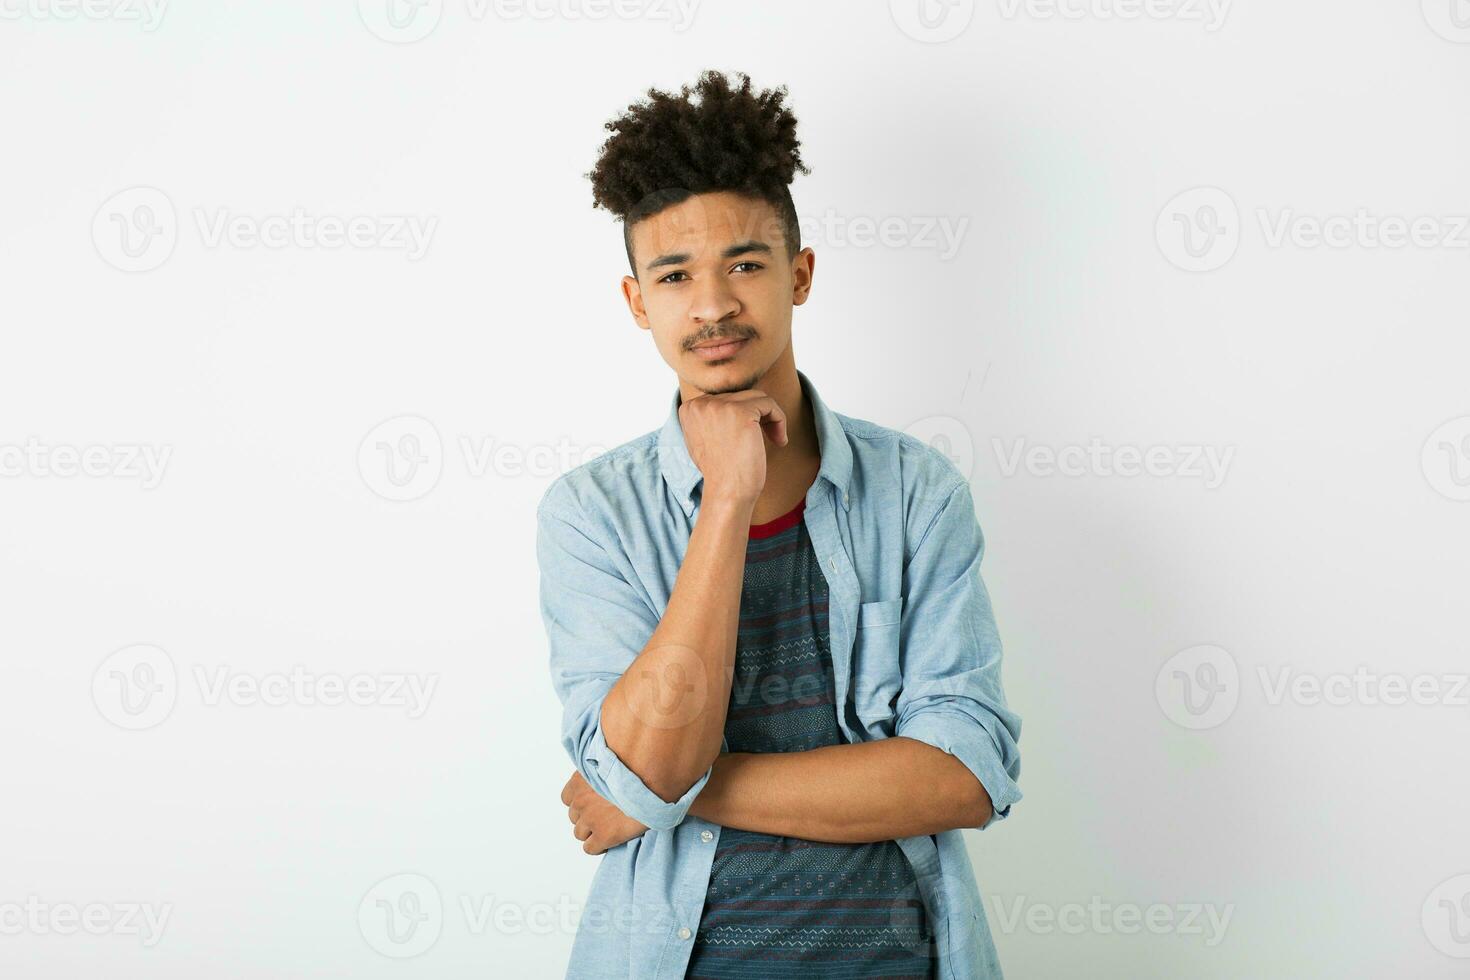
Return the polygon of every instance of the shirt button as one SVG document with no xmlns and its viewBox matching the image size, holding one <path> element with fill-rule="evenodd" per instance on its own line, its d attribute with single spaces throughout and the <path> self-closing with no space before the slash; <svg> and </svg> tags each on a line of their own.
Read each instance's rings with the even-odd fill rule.
<svg viewBox="0 0 1470 980">
<path fill-rule="evenodd" d="M 711 831 L 706 830 L 701 832 L 700 836 L 702 841 L 707 843 L 713 840 L 713 835 Z"/>
<path fill-rule="evenodd" d="M 689 939 L 691 935 L 690 929 L 686 927 L 681 927 L 678 932 L 679 939 Z"/>
</svg>

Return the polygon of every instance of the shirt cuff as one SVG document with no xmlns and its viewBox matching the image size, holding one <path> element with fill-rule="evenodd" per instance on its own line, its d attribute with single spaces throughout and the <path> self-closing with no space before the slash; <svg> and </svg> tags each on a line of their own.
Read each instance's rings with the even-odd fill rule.
<svg viewBox="0 0 1470 980">
<path fill-rule="evenodd" d="M 654 830 L 670 830 L 682 822 L 694 800 L 711 777 L 713 765 L 675 802 L 665 801 L 646 786 L 639 776 L 626 766 L 607 744 L 600 723 L 594 728 L 585 756 L 588 772 L 584 773 L 590 785 L 627 815 Z M 603 792 L 599 780 L 608 792 Z"/>
<path fill-rule="evenodd" d="M 989 819 L 974 829 L 985 829 L 995 822 L 1008 816 L 1013 804 L 1023 797 L 1016 782 L 1007 772 L 993 738 L 978 722 L 966 715 L 958 717 L 938 712 L 931 709 L 912 716 L 895 734 L 930 744 L 956 757 L 975 775 L 990 797 L 992 809 Z"/>
</svg>

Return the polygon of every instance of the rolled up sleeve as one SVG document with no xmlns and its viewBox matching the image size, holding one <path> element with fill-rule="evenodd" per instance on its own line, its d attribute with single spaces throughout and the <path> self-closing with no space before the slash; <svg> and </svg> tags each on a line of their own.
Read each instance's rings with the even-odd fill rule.
<svg viewBox="0 0 1470 980">
<path fill-rule="evenodd" d="M 975 829 L 982 829 L 1009 815 L 1012 805 L 1023 797 L 1017 783 L 1020 773 L 1019 739 L 1022 719 L 1007 707 L 1001 679 L 1002 649 L 987 591 L 979 573 L 985 544 L 968 484 L 961 478 L 943 500 L 914 550 L 905 570 L 905 603 L 901 629 L 903 676 L 897 703 L 895 734 L 928 743 L 958 758 L 987 791 L 993 807 L 990 817 Z"/>
<path fill-rule="evenodd" d="M 561 741 L 574 766 L 595 792 L 637 821 L 657 831 L 677 827 L 712 774 L 712 765 L 677 802 L 664 801 L 608 747 L 602 728 L 601 711 L 606 695 L 643 649 L 659 622 L 653 608 L 620 568 L 627 564 L 583 531 L 588 524 L 569 486 L 561 479 L 548 490 L 537 510 L 537 552 L 540 578 L 538 599 L 549 642 L 551 680 L 563 708 Z"/>
</svg>

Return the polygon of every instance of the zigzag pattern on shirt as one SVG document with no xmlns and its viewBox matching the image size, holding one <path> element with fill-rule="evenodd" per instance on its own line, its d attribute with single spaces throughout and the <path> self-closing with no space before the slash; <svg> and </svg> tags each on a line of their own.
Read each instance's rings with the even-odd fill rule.
<svg viewBox="0 0 1470 980">
<path fill-rule="evenodd" d="M 805 636 L 783 641 L 778 641 L 768 646 L 755 647 L 747 646 L 737 650 L 737 669 L 742 673 L 756 672 L 751 667 L 766 668 L 816 659 L 816 646 L 810 633 Z M 825 632 L 816 638 L 824 645 L 829 644 L 829 635 Z"/>
<path fill-rule="evenodd" d="M 869 949 L 878 946 L 920 946 L 925 940 L 918 929 L 816 927 L 791 930 L 768 927 L 717 926 L 705 931 L 705 942 L 725 946 L 754 946 L 783 949 Z"/>
<path fill-rule="evenodd" d="M 764 897 L 801 897 L 835 891 L 850 896 L 876 896 L 891 899 L 895 908 L 903 907 L 907 900 L 901 891 L 912 873 L 901 851 L 895 854 L 888 842 L 852 845 L 818 843 L 725 827 L 722 836 L 717 880 L 733 885 L 728 895 L 747 893 Z M 770 875 L 779 869 L 782 887 L 780 893 L 769 890 L 773 882 L 751 880 Z"/>
</svg>

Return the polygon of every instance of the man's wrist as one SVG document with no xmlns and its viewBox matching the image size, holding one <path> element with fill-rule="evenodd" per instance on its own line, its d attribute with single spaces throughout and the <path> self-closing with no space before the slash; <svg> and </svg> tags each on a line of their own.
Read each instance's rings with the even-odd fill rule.
<svg viewBox="0 0 1470 980">
<path fill-rule="evenodd" d="M 730 521 L 748 526 L 757 500 L 729 492 L 711 491 L 701 495 L 700 509 L 701 517 L 710 517 Z"/>
</svg>

